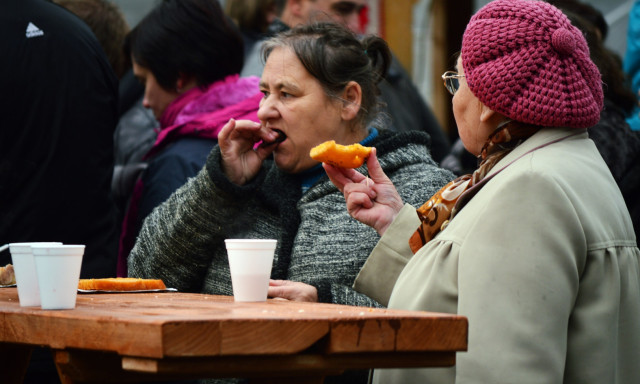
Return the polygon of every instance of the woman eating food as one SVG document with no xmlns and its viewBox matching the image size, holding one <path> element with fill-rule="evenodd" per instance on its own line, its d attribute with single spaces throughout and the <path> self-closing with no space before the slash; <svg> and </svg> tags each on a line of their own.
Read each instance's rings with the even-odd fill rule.
<svg viewBox="0 0 640 384">
<path fill-rule="evenodd" d="M 375 228 L 382 236 L 356 280 L 355 289 L 392 308 L 453 313 L 468 317 L 469 324 L 469 351 L 457 355 L 455 367 L 439 369 L 376 370 L 373 383 L 640 383 L 637 365 L 640 352 L 640 256 L 629 215 L 617 185 L 585 128 L 597 123 L 603 103 L 601 76 L 591 60 L 584 36 L 558 9 L 542 1 L 514 0 L 494 0 L 479 10 L 467 25 L 455 71 L 442 75 L 452 98 L 454 115 L 464 147 L 480 159 L 478 170 L 453 181 L 416 210 L 397 194 L 385 171 L 377 166 L 375 153 L 368 158 L 368 177 L 356 171 L 324 165 L 331 179 L 343 193 L 351 216 Z"/>
<path fill-rule="evenodd" d="M 429 154 L 429 136 L 419 132 L 392 133 L 385 130 L 384 119 L 378 114 L 377 83 L 383 79 L 389 66 L 390 53 L 385 41 L 371 35 L 360 39 L 338 24 L 320 23 L 295 28 L 267 41 L 264 46 L 265 67 L 259 86 L 263 94 L 258 112 L 259 124 L 246 120 L 230 120 L 218 134 L 218 144 L 211 152 L 203 169 L 148 216 L 128 260 L 129 276 L 162 279 L 166 285 L 181 291 L 233 295 L 224 240 L 230 238 L 269 238 L 278 240 L 272 271 L 270 296 L 287 299 L 379 307 L 380 303 L 352 289 L 353 281 L 378 239 L 376 231 L 350 217 L 344 208 L 343 196 L 327 177 L 320 163 L 310 157 L 310 149 L 330 139 L 341 145 L 375 146 L 380 165 L 395 184 L 402 198 L 416 204 L 425 200 L 447 183 L 453 174 L 438 167 Z"/>
</svg>

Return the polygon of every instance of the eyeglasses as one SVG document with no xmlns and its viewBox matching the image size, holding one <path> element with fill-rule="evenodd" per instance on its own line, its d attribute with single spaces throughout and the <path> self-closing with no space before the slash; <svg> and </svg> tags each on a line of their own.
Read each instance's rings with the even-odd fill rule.
<svg viewBox="0 0 640 384">
<path fill-rule="evenodd" d="M 452 71 L 446 71 L 442 76 L 443 81 L 446 88 L 451 95 L 455 94 L 459 88 L 459 78 L 466 77 L 463 75 L 461 75 L 456 72 Z"/>
</svg>

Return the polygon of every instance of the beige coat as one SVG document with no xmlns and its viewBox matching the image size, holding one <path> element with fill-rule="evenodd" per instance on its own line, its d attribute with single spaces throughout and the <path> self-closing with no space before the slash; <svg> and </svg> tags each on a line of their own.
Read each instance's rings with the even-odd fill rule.
<svg viewBox="0 0 640 384">
<path fill-rule="evenodd" d="M 455 313 L 469 317 L 469 350 L 457 355 L 456 367 L 450 368 L 406 370 L 377 370 L 374 376 L 375 383 L 599 383 L 640 383 L 640 252 L 637 247 L 630 218 L 621 195 L 607 167 L 586 132 L 573 137 L 574 129 L 543 129 L 514 150 L 494 168 L 494 172 L 528 151 L 556 139 L 566 138 L 525 155 L 497 174 L 454 218 L 447 228 L 413 256 L 406 242 L 419 223 L 413 207 L 406 206 L 377 244 L 354 284 L 355 289 L 393 308 Z"/>
</svg>

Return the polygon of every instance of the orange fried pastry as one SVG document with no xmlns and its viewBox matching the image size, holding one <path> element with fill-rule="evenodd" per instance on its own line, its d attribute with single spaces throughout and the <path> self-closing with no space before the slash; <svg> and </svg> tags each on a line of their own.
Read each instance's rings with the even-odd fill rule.
<svg viewBox="0 0 640 384">
<path fill-rule="evenodd" d="M 344 146 L 345 145 L 336 144 L 334 140 L 327 141 L 311 149 L 310 153 L 310 157 L 315 160 L 333 165 L 334 166 L 344 168 L 357 168 L 363 165 L 364 162 L 371 152 L 372 148 L 363 146 L 357 143 L 355 144 Z"/>
<path fill-rule="evenodd" d="M 166 287 L 162 280 L 158 279 L 150 279 L 132 278 L 126 277 L 128 278 L 111 278 L 89 279 L 79 279 L 78 289 L 87 290 L 119 291 L 153 290 L 166 289 Z"/>
<path fill-rule="evenodd" d="M 12 264 L 7 264 L 6 266 L 2 267 L 0 267 L 0 285 L 11 285 L 16 284 L 14 269 Z"/>
</svg>

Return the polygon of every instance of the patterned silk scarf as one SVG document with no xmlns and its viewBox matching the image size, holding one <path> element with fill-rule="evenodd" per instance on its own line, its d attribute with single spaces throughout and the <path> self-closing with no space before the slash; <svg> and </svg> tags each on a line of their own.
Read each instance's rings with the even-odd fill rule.
<svg viewBox="0 0 640 384">
<path fill-rule="evenodd" d="M 461 207 L 457 207 L 460 197 L 473 186 L 477 184 L 486 177 L 489 172 L 497 163 L 522 142 L 538 131 L 541 127 L 510 121 L 500 124 L 489 137 L 482 149 L 479 159 L 479 168 L 471 174 L 460 176 L 446 185 L 416 211 L 422 223 L 409 240 L 410 249 L 415 253 L 425 244 L 433 238 L 437 233 L 445 228 L 453 217 L 452 213 L 455 207 L 458 211 Z"/>
</svg>

